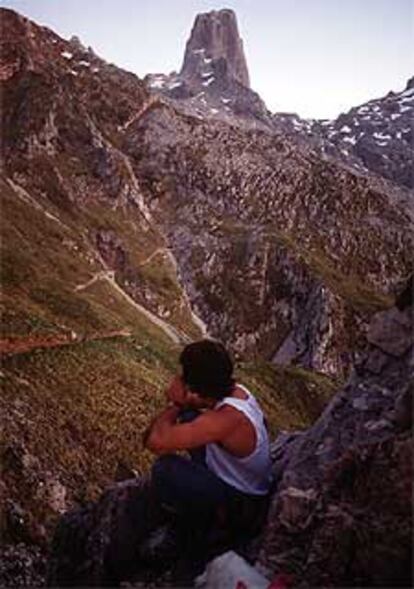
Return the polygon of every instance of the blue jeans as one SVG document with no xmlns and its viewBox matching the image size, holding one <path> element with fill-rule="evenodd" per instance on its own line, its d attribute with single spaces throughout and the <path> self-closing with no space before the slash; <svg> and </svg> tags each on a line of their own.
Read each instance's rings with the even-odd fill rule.
<svg viewBox="0 0 414 589">
<path fill-rule="evenodd" d="M 162 506 L 165 513 L 176 536 L 176 543 L 180 548 L 180 554 L 186 554 L 185 558 L 192 562 L 197 572 L 201 572 L 206 562 L 221 552 L 222 537 L 216 535 L 219 529 L 218 522 L 219 512 L 226 513 L 232 498 L 238 492 L 219 478 L 202 463 L 185 456 L 171 454 L 162 456 L 155 462 L 152 472 L 152 485 L 155 501 Z M 219 543 L 221 549 L 215 552 Z"/>
</svg>

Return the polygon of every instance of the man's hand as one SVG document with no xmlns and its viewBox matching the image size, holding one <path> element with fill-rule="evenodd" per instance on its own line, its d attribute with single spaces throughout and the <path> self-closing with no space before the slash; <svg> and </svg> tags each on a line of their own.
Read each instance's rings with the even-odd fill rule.
<svg viewBox="0 0 414 589">
<path fill-rule="evenodd" d="M 144 447 L 154 451 L 154 437 L 157 441 L 158 436 L 171 428 L 176 422 L 180 409 L 178 406 L 169 406 L 165 410 L 155 417 L 150 425 L 143 434 L 143 441 Z"/>
<path fill-rule="evenodd" d="M 167 399 L 177 405 L 182 407 L 186 405 L 187 401 L 187 392 L 184 384 L 181 377 L 177 375 L 172 381 L 168 387 L 166 391 Z"/>
</svg>

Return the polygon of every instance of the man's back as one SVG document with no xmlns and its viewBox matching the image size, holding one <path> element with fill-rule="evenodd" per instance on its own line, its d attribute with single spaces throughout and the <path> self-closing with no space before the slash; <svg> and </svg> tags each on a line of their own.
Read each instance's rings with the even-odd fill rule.
<svg viewBox="0 0 414 589">
<path fill-rule="evenodd" d="M 233 430 L 221 443 L 214 442 L 206 445 L 206 464 L 209 469 L 228 484 L 242 492 L 257 495 L 263 495 L 268 492 L 271 480 L 271 464 L 269 439 L 264 417 L 259 405 L 253 395 L 243 387 L 237 384 L 232 395 L 225 397 L 215 408 L 216 412 L 227 412 L 230 419 L 230 412 L 239 414 L 240 425 Z M 247 446 L 249 451 L 241 452 L 242 447 L 246 450 Z"/>
</svg>

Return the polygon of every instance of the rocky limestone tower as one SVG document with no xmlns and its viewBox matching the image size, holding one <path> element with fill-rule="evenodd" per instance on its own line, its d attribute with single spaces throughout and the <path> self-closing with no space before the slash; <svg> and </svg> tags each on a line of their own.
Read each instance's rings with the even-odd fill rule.
<svg viewBox="0 0 414 589">
<path fill-rule="evenodd" d="M 239 35 L 236 16 L 232 10 L 228 9 L 219 10 L 197 15 L 190 37 L 187 43 L 183 64 L 180 74 L 190 80 L 198 75 L 203 64 L 220 61 L 226 68 L 228 75 L 234 78 L 244 86 L 250 88 L 248 69 L 243 49 L 243 43 Z"/>
</svg>

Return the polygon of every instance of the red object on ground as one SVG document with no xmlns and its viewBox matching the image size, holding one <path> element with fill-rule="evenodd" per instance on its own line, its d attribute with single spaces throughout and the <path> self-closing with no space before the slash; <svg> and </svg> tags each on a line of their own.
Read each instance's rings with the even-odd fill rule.
<svg viewBox="0 0 414 589">
<path fill-rule="evenodd" d="M 293 576 L 288 574 L 280 573 L 282 574 L 279 574 L 272 580 L 270 585 L 269 585 L 268 589 L 288 589 L 293 587 Z"/>
</svg>

